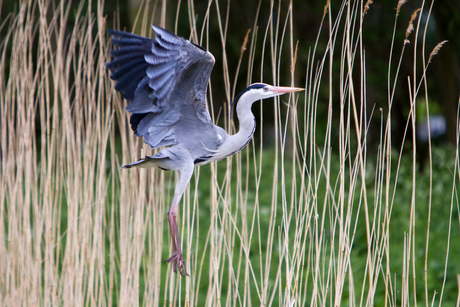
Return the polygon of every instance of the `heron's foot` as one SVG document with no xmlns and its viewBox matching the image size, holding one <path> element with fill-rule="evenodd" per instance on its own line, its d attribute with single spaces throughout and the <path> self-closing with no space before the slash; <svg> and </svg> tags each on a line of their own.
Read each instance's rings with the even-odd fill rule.
<svg viewBox="0 0 460 307">
<path fill-rule="evenodd" d="M 172 263 L 174 273 L 175 273 L 179 272 L 183 277 L 188 276 L 189 276 L 187 272 L 185 267 L 185 263 L 183 258 L 182 253 L 181 253 L 177 251 L 173 253 L 173 254 L 169 259 L 164 262 L 167 263 Z"/>
</svg>

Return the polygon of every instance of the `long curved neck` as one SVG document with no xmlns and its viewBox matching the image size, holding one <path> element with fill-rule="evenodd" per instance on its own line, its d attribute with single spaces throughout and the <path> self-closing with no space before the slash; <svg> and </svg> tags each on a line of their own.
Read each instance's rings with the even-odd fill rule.
<svg viewBox="0 0 460 307">
<path fill-rule="evenodd" d="M 221 159 L 231 155 L 239 151 L 245 147 L 251 139 L 254 133 L 256 125 L 255 119 L 251 109 L 254 99 L 251 95 L 243 95 L 237 103 L 237 115 L 239 122 L 239 130 L 236 134 L 228 135 L 225 141 L 219 148 L 215 155 L 214 154 L 215 159 Z"/>
<path fill-rule="evenodd" d="M 231 136 L 237 140 L 242 143 L 240 147 L 244 147 L 249 141 L 252 137 L 254 133 L 256 127 L 256 123 L 255 118 L 251 110 L 252 105 L 254 101 L 252 97 L 242 96 L 238 102 L 236 110 L 239 123 L 239 130 L 236 134 Z"/>
</svg>

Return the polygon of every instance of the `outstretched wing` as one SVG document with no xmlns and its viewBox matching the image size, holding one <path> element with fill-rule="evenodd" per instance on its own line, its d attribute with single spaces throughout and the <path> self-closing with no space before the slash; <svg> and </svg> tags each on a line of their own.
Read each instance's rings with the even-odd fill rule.
<svg viewBox="0 0 460 307">
<path fill-rule="evenodd" d="M 208 146 L 215 147 L 212 143 L 219 143 L 221 138 L 217 134 L 206 106 L 206 95 L 209 77 L 214 64 L 214 57 L 204 49 L 163 29 L 152 26 L 156 34 L 155 40 L 125 32 L 110 30 L 113 45 L 117 46 L 118 50 L 112 50 L 111 54 L 114 59 L 105 66 L 112 71 L 111 78 L 117 81 L 115 87 L 126 99 L 131 101 L 126 110 L 133 113 L 130 119 L 131 126 L 137 136 L 142 136 L 147 144 L 154 148 L 179 144 L 189 139 L 184 134 L 206 130 L 209 137 L 214 138 Z"/>
</svg>

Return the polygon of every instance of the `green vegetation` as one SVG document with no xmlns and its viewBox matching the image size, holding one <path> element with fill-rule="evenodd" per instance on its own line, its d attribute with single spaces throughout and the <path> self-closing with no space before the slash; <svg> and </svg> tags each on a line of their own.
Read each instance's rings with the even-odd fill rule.
<svg viewBox="0 0 460 307">
<path fill-rule="evenodd" d="M 251 17 L 255 23 L 246 37 L 230 36 L 229 19 L 224 4 L 217 1 L 197 13 L 191 0 L 178 9 L 165 2 L 144 3 L 132 26 L 139 33 L 151 36 L 149 24 L 165 22 L 168 9 L 182 21 L 174 27 L 192 29 L 191 40 L 211 44 L 217 63 L 211 79 L 209 105 L 215 119 L 229 130 L 233 129 L 228 108 L 236 90 L 254 81 L 306 87 L 306 92 L 265 101 L 254 106 L 259 121 L 255 139 L 242 151 L 226 160 L 197 168 L 181 204 L 179 230 L 190 278 L 174 275 L 170 266 L 163 264 L 171 252 L 166 213 L 173 195 L 175 174 L 158 170 L 120 170 L 120 166 L 152 151 L 131 133 L 125 101 L 116 93 L 104 65 L 110 58 L 103 1 L 80 2 L 78 8 L 46 0 L 23 0 L 1 26 L 0 61 L 0 306 L 68 305 L 129 306 L 133 305 L 242 306 L 460 306 L 460 213 L 457 187 L 460 181 L 458 131 L 455 145 L 423 143 L 416 139 L 416 123 L 440 108 L 430 100 L 429 70 L 444 42 L 436 42 L 430 49 L 425 44 L 432 8 L 423 3 L 418 13 L 404 11 L 403 0 L 396 4 L 392 45 L 378 72 L 367 71 L 366 43 L 379 43 L 366 37 L 366 3 L 356 1 L 315 7 L 318 14 L 317 40 L 301 53 L 295 30 L 303 3 L 271 2 Z M 377 110 L 367 87 L 378 79 L 387 90 L 383 108 Z M 239 62 L 228 61 L 227 52 L 241 52 Z M 409 74 L 402 74 L 402 59 L 410 58 Z M 399 15 L 402 11 L 410 17 L 401 22 Z"/>
</svg>

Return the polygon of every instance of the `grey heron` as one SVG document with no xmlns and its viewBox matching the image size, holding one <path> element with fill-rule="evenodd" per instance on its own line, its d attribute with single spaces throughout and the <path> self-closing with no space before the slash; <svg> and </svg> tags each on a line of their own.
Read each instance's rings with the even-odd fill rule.
<svg viewBox="0 0 460 307">
<path fill-rule="evenodd" d="M 183 276 L 188 275 L 183 257 L 176 218 L 180 201 L 196 165 L 203 165 L 230 156 L 244 148 L 252 138 L 256 126 L 255 119 L 251 111 L 251 106 L 255 101 L 304 89 L 293 87 L 278 87 L 260 83 L 252 84 L 237 96 L 232 103 L 232 110 L 235 105 L 239 124 L 239 131 L 231 136 L 223 129 L 213 124 L 206 105 L 206 96 L 209 79 L 215 60 L 212 54 L 203 48 L 156 26 L 152 26 L 155 32 L 155 40 L 125 32 L 112 30 L 107 31 L 112 35 L 112 44 L 119 48 L 111 51 L 113 60 L 105 65 L 111 72 L 110 78 L 116 81 L 115 89 L 121 92 L 124 98 L 131 101 L 125 109 L 132 114 L 130 118 L 130 125 L 136 136 L 143 137 L 145 143 L 153 149 L 161 149 L 152 156 L 147 156 L 133 163 L 125 165 L 121 168 L 139 167 L 143 168 L 152 167 L 178 171 L 178 178 L 172 202 L 167 215 L 171 234 L 173 254 L 165 263 L 171 263 L 175 273 L 179 272 Z"/>
</svg>

